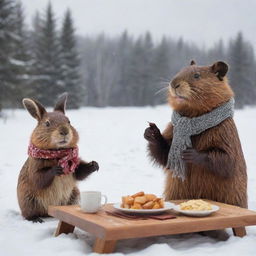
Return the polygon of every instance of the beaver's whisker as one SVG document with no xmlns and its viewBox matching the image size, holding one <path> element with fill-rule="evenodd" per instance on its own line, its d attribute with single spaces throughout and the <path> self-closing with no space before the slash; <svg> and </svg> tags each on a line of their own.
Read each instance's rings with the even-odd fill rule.
<svg viewBox="0 0 256 256">
<path fill-rule="evenodd" d="M 159 77 L 159 80 L 165 81 L 169 83 L 171 79 L 169 78 L 163 77 Z"/>
<path fill-rule="evenodd" d="M 168 82 L 158 82 L 158 84 L 170 85 L 168 84 L 170 84 L 169 80 Z"/>
<path fill-rule="evenodd" d="M 164 91 L 167 91 L 168 90 L 168 86 L 163 88 L 162 88 L 157 91 L 154 95 L 156 95 Z"/>
</svg>

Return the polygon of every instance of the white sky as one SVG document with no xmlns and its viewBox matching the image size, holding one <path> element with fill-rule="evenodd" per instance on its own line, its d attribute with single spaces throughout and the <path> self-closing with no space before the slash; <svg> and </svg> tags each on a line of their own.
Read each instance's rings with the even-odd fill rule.
<svg viewBox="0 0 256 256">
<path fill-rule="evenodd" d="M 94 35 L 104 31 L 106 34 L 113 35 L 119 34 L 126 29 L 132 34 L 137 35 L 146 31 L 150 31 L 155 39 L 159 39 L 164 34 L 176 38 L 181 36 L 185 39 L 198 43 L 202 46 L 206 46 L 211 45 L 221 37 L 223 37 L 225 41 L 236 34 L 240 30 L 244 33 L 245 37 L 253 43 L 256 48 L 256 0 L 51 0 L 57 19 L 61 21 L 65 10 L 69 7 L 72 11 L 77 31 L 79 35 Z M 29 25 L 35 10 L 44 11 L 49 0 L 21 0 L 24 5 L 26 14 L 29 16 L 27 22 Z"/>
</svg>

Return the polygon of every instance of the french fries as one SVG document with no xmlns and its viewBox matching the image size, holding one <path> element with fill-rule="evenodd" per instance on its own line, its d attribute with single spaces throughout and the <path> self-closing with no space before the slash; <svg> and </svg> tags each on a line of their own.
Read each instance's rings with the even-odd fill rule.
<svg viewBox="0 0 256 256">
<path fill-rule="evenodd" d="M 133 209 L 159 209 L 164 208 L 164 201 L 162 198 L 158 198 L 156 195 L 152 194 L 146 194 L 142 191 L 135 194 L 122 197 L 122 202 L 121 206 L 122 208 Z"/>
</svg>

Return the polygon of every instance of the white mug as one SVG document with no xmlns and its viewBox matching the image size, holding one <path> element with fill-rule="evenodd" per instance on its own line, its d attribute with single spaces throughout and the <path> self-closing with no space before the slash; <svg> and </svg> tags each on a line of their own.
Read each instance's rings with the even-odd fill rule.
<svg viewBox="0 0 256 256">
<path fill-rule="evenodd" d="M 103 196 L 100 191 L 83 191 L 85 192 L 81 192 L 81 207 L 82 211 L 89 213 L 94 213 L 98 211 L 101 207 L 107 203 L 107 198 L 104 194 Z M 101 204 L 102 198 L 103 197 L 105 201 L 103 205 Z"/>
</svg>

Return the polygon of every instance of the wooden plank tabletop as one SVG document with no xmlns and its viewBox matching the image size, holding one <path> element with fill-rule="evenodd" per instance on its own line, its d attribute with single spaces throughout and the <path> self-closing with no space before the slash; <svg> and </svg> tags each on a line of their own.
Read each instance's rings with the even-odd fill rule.
<svg viewBox="0 0 256 256">
<path fill-rule="evenodd" d="M 190 217 L 179 214 L 174 211 L 169 211 L 178 217 L 176 219 L 162 220 L 149 219 L 143 220 L 125 219 L 109 215 L 104 211 L 113 209 L 112 204 L 108 204 L 101 209 L 97 214 L 88 214 L 81 211 L 80 206 L 76 205 L 70 206 L 49 206 L 48 214 L 62 221 L 79 228 L 92 234 L 99 238 L 103 238 L 109 240 L 115 240 L 131 238 L 145 237 L 162 235 L 186 233 L 210 230 L 228 228 L 234 228 L 253 225 L 256 225 L 256 212 L 238 207 L 211 201 L 207 201 L 220 207 L 220 210 L 207 217 Z M 171 201 L 174 203 L 179 203 L 182 201 Z"/>
</svg>

